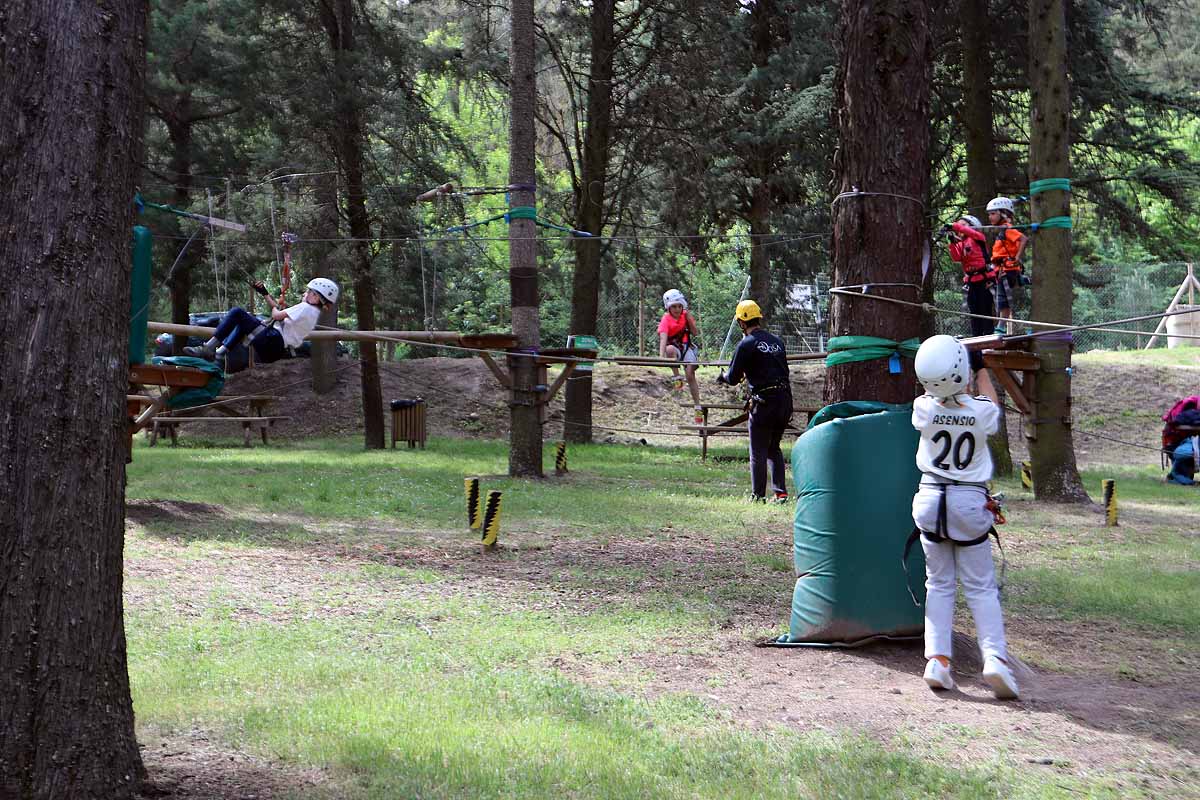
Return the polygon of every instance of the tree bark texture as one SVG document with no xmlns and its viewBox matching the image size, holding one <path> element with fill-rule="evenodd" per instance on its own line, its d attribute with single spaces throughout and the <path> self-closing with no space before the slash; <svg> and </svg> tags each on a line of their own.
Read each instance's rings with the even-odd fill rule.
<svg viewBox="0 0 1200 800">
<path fill-rule="evenodd" d="M 835 92 L 835 119 L 840 141 L 835 158 L 835 187 L 840 194 L 857 191 L 886 194 L 849 196 L 836 201 L 833 210 L 833 260 L 835 285 L 900 283 L 908 286 L 878 288 L 876 292 L 912 302 L 921 299 L 922 263 L 928 241 L 923 204 L 928 192 L 929 100 L 932 49 L 926 0 L 843 0 L 838 29 L 840 56 Z M 829 367 L 826 374 L 824 401 L 863 400 L 910 402 L 917 392 L 911 359 L 901 359 L 902 373 L 890 374 L 888 358 Z M 831 313 L 831 334 L 874 336 L 899 341 L 920 335 L 920 311 L 914 308 L 865 299 L 834 296 Z"/>
<path fill-rule="evenodd" d="M 172 322 L 179 324 L 190 324 L 190 298 L 193 282 L 193 269 L 200 261 L 206 241 L 202 234 L 190 241 L 186 238 L 192 234 L 197 223 L 192 223 L 193 230 L 184 231 L 177 218 L 173 218 L 170 225 L 180 231 L 184 237 L 179 247 L 186 249 L 172 257 L 173 262 L 168 283 L 170 293 Z M 171 146 L 170 168 L 174 185 L 171 203 L 178 208 L 185 208 L 190 200 L 192 182 L 192 122 L 182 121 L 178 115 L 173 114 L 169 119 L 163 114 Z M 186 337 L 173 337 L 172 348 L 173 355 L 182 355 L 187 342 Z M 176 110 L 183 114 L 189 113 L 187 98 L 185 94 L 180 100 Z"/>
<path fill-rule="evenodd" d="M 771 231 L 772 199 L 770 181 L 775 167 L 770 152 L 761 152 L 750 159 L 749 166 L 754 185 L 751 194 L 750 203 L 745 216 L 750 231 L 750 299 L 755 299 L 768 315 L 773 311 L 770 274 L 769 236 Z M 751 25 L 751 60 L 756 70 L 766 70 L 776 44 L 771 25 L 779 13 L 774 0 L 757 0 L 750 9 Z M 759 119 L 770 100 L 763 80 L 757 80 L 750 94 L 749 102 L 754 118 L 749 124 L 754 125 Z"/>
<path fill-rule="evenodd" d="M 316 193 L 320 210 L 316 222 L 316 238 L 330 240 L 338 238 L 337 194 L 335 175 L 322 175 L 317 178 Z M 330 393 L 336 386 L 336 363 L 338 343 L 333 341 L 313 341 L 311 345 L 312 388 L 319 395 Z M 320 276 L 329 278 L 341 284 L 343 277 L 339 273 L 333 253 L 336 246 L 322 241 L 309 255 L 309 263 L 314 264 L 312 277 Z M 338 320 L 337 306 L 322 311 L 318 322 L 320 326 L 336 327 Z"/>
<path fill-rule="evenodd" d="M 322 4 L 322 20 L 328 34 L 335 61 L 336 80 L 341 90 L 333 135 L 341 172 L 345 179 L 347 196 L 347 215 L 352 244 L 351 258 L 358 330 L 375 330 L 375 286 L 368 247 L 371 236 L 364 189 L 363 166 L 364 131 L 362 105 L 355 85 L 354 64 L 357 57 L 352 1 L 336 0 L 330 5 Z M 361 385 L 364 421 L 364 444 L 367 449 L 384 449 L 385 437 L 381 387 L 376 343 L 362 340 L 359 344 L 361 368 Z"/>
<path fill-rule="evenodd" d="M 1065 0 L 1031 0 L 1029 7 L 1029 71 L 1031 94 L 1030 150 L 1030 181 L 1070 177 L 1069 136 L 1070 101 L 1067 64 Z M 1032 425 L 1034 438 L 1029 442 L 1035 494 L 1038 499 L 1074 502 L 1089 502 L 1076 466 L 1071 429 L 1071 344 L 1069 336 L 1052 335 L 1035 338 L 1033 351 L 1041 357 Z M 1071 325 L 1073 294 L 1072 230 L 1048 227 L 1037 232 L 1037 264 L 1032 276 L 1032 318 L 1042 321 Z M 1070 214 L 1070 193 L 1053 189 L 1031 196 L 1032 219 L 1036 222 Z"/>
<path fill-rule="evenodd" d="M 959 15 L 963 52 L 963 78 L 961 114 L 966 153 L 968 212 L 984 221 L 986 205 L 997 193 L 992 97 L 991 60 L 987 31 L 990 25 L 987 0 L 960 0 Z M 1006 414 L 1000 414 L 1000 429 L 987 439 L 994 466 L 994 474 L 1000 478 L 1013 475 L 1013 463 L 1009 446 Z M 1003 403 L 1004 393 L 996 380 L 992 381 Z"/>
<path fill-rule="evenodd" d="M 534 117 L 536 99 L 534 17 L 534 0 L 514 0 L 511 4 L 511 34 L 510 57 L 511 72 L 510 153 L 510 184 L 532 186 L 535 180 L 536 146 Z M 514 356 L 508 359 L 513 384 L 510 405 L 510 443 L 509 474 L 513 476 L 542 477 L 541 392 L 536 390 L 538 373 L 534 358 Z M 513 332 L 518 340 L 518 350 L 534 355 L 541 347 L 537 263 L 537 227 L 532 219 L 513 219 L 509 228 L 510 250 L 510 288 Z M 535 192 L 523 189 L 511 193 L 513 207 L 535 205 Z"/>
<path fill-rule="evenodd" d="M 584 135 L 580 183 L 576 204 L 576 227 L 597 235 L 601 233 L 606 197 L 613 106 L 612 87 L 616 46 L 615 33 L 615 0 L 595 0 L 591 10 L 591 67 L 588 84 L 586 128 Z M 599 239 L 580 238 L 575 240 L 575 267 L 572 290 L 571 333 L 592 335 L 596 333 L 599 299 L 602 244 Z M 567 381 L 565 393 L 564 439 L 573 442 L 590 442 L 592 438 L 592 376 L 590 372 L 577 372 Z"/>
<path fill-rule="evenodd" d="M 0 11 L 0 266 L 5 290 L 0 296 L 0 519 L 4 519 L 0 547 L 0 798 L 131 798 L 145 776 L 134 733 L 123 623 L 122 584 L 125 466 L 125 395 L 128 385 L 132 203 L 142 145 L 147 6 L 133 0 L 99 2 L 9 0 Z"/>
</svg>

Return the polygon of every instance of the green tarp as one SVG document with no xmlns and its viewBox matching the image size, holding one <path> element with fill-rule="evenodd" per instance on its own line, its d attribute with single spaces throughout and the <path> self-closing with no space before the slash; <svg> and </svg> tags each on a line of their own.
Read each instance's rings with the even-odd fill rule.
<svg viewBox="0 0 1200 800">
<path fill-rule="evenodd" d="M 914 463 L 919 436 L 910 424 L 911 406 L 849 401 L 824 408 L 791 450 L 796 503 L 794 522 L 794 564 L 796 577 L 788 636 L 780 637 L 778 644 L 822 643 L 852 644 L 876 636 L 909 636 L 923 633 L 923 612 L 910 597 L 900 559 L 912 526 L 911 503 L 921 476 Z M 908 563 L 915 595 L 923 602 L 924 555 L 914 547 Z"/>
<path fill-rule="evenodd" d="M 210 378 L 204 387 L 186 389 L 170 398 L 167 404 L 171 410 L 193 407 L 211 402 L 219 396 L 224 384 L 224 375 L 221 367 L 214 363 L 203 359 L 186 356 L 170 357 L 154 356 L 152 360 L 152 365 L 161 365 L 165 364 L 199 369 L 209 373 Z"/>
</svg>

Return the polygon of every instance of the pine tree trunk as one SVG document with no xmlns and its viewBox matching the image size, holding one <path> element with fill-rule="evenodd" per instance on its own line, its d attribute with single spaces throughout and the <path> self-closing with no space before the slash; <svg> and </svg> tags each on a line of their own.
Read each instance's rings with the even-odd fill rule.
<svg viewBox="0 0 1200 800">
<path fill-rule="evenodd" d="M 1031 0 L 1029 7 L 1029 34 L 1031 106 L 1030 145 L 1030 181 L 1070 177 L 1069 138 L 1070 101 L 1067 64 L 1065 0 Z M 1036 384 L 1036 398 L 1030 448 L 1035 495 L 1040 500 L 1089 502 L 1076 467 L 1071 430 L 1071 383 L 1069 371 L 1072 347 L 1069 337 L 1054 335 L 1035 338 L 1033 348 L 1042 361 Z M 1043 321 L 1066 324 L 1072 322 L 1073 278 L 1070 229 L 1048 228 L 1036 233 L 1038 261 L 1032 284 L 1032 318 Z M 1062 190 L 1055 190 L 1031 195 L 1032 221 L 1070 215 L 1070 194 Z"/>
<path fill-rule="evenodd" d="M 352 0 L 336 0 L 332 7 L 323 6 L 322 20 L 330 37 L 342 99 L 336 115 L 335 144 L 347 190 L 347 214 L 352 244 L 352 267 L 358 330 L 375 330 L 375 287 L 368 248 L 371 236 L 363 183 L 363 157 L 364 139 L 361 102 L 355 86 L 354 69 L 356 53 Z M 364 341 L 359 343 L 361 367 L 361 386 L 364 421 L 364 444 L 367 449 L 382 449 L 385 445 L 383 409 L 377 350 L 375 342 Z"/>
<path fill-rule="evenodd" d="M 774 308 L 771 302 L 770 259 L 768 248 L 768 238 L 771 231 L 772 200 L 769 182 L 773 175 L 773 166 L 770 158 L 764 156 L 751 158 L 750 169 L 754 184 L 746 218 L 751 236 L 750 245 L 750 289 L 749 298 L 757 301 L 768 316 Z M 767 70 L 776 44 L 772 33 L 772 21 L 778 13 L 775 0 L 760 0 L 751 6 L 751 60 L 756 70 Z M 755 124 L 770 101 L 762 79 L 753 84 L 755 89 L 750 96 L 750 106 L 753 111 L 751 125 Z"/>
<path fill-rule="evenodd" d="M 612 109 L 612 85 L 615 50 L 615 0 L 595 0 L 591 12 L 591 71 L 588 83 L 587 116 L 575 227 L 596 234 L 601 232 L 606 194 L 606 181 L 609 167 Z M 601 240 L 584 238 L 575 240 L 575 268 L 572 291 L 571 333 L 594 335 L 596 331 L 600 288 Z M 565 397 L 564 439 L 573 442 L 590 442 L 592 438 L 592 372 L 576 372 L 566 384 Z"/>
<path fill-rule="evenodd" d="M 533 0 L 514 0 L 511 4 L 511 41 L 510 184 L 531 185 L 535 182 L 536 143 L 534 119 L 536 97 Z M 533 357 L 510 357 L 508 361 L 513 384 L 510 411 L 510 444 L 509 475 L 541 478 L 543 441 L 540 421 L 541 393 L 535 390 L 538 372 Z M 509 227 L 510 249 L 510 288 L 513 332 L 518 340 L 518 350 L 533 353 L 540 349 L 540 328 L 537 259 L 537 230 L 533 219 L 513 219 Z M 512 206 L 534 206 L 535 192 L 523 189 L 512 192 Z"/>
<path fill-rule="evenodd" d="M 931 46 L 926 0 L 843 0 L 838 29 L 840 52 L 834 111 L 840 142 L 835 158 L 835 185 L 839 193 L 858 191 L 888 194 L 849 196 L 836 201 L 833 210 L 833 260 L 835 285 L 897 283 L 913 285 L 876 289 L 884 295 L 912 301 L 921 298 L 922 262 L 927 240 L 923 201 L 928 194 L 929 101 Z M 911 359 L 901 359 L 901 373 L 890 374 L 888 358 L 828 367 L 823 395 L 827 403 L 849 400 L 911 401 L 917 392 Z M 864 299 L 834 296 L 831 314 L 831 334 L 873 336 L 899 341 L 920 335 L 919 309 Z"/>
<path fill-rule="evenodd" d="M 312 341 L 311 349 L 312 388 L 317 395 L 327 394 L 336 387 L 336 375 L 337 343 L 332 341 Z M 337 238 L 338 228 L 336 184 L 332 175 L 318 176 L 316 191 L 319 208 L 315 231 L 316 238 L 330 240 Z M 334 246 L 322 242 L 313 262 L 317 265 L 314 274 L 308 277 L 327 277 L 340 283 L 342 277 L 338 272 L 333 256 Z M 322 311 L 318 324 L 322 326 L 337 327 L 338 313 L 336 307 Z"/>
<path fill-rule="evenodd" d="M 986 205 L 997 193 L 992 97 L 991 60 L 987 31 L 989 27 L 988 0 L 962 0 L 959 10 L 963 50 L 963 99 L 961 117 L 963 125 L 967 167 L 967 190 L 969 213 L 983 220 Z M 1009 444 L 1006 414 L 1001 413 L 999 430 L 987 439 L 994 466 L 994 474 L 1000 478 L 1013 475 L 1013 463 Z M 1006 398 L 997 380 L 992 380 L 1002 404 Z"/>
<path fill-rule="evenodd" d="M 183 231 L 184 237 L 177 246 L 188 248 L 181 254 L 176 254 L 177 262 L 173 264 L 169 286 L 171 302 L 171 319 L 174 324 L 190 324 L 190 304 L 193 281 L 193 269 L 199 260 L 207 241 L 201 234 L 189 242 L 188 238 L 194 231 Z M 170 119 L 166 125 L 171 146 L 170 170 L 174 184 L 171 203 L 178 208 L 185 208 L 190 199 L 192 180 L 192 132 L 191 125 Z M 187 343 L 187 336 L 172 336 L 172 354 L 181 356 Z M 182 228 L 175 219 L 171 223 L 177 230 Z"/>
<path fill-rule="evenodd" d="M 0 14 L 0 62 L 5 68 L 0 93 L 0 265 L 5 290 L 0 296 L 0 472 L 0 797 L 39 800 L 54 798 L 130 798 L 145 777 L 135 737 L 123 622 L 122 577 L 130 293 L 132 202 L 142 150 L 146 20 L 145 3 L 117 0 L 103 4 L 8 0 Z"/>
</svg>

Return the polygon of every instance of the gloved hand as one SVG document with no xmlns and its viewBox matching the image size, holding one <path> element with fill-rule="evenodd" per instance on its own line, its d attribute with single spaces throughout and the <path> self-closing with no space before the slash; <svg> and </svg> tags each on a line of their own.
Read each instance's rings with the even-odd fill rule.
<svg viewBox="0 0 1200 800">
<path fill-rule="evenodd" d="M 718 373 L 716 380 L 717 385 L 727 385 L 728 381 L 727 376 L 723 370 Z"/>
<path fill-rule="evenodd" d="M 254 281 L 251 285 L 255 292 L 263 296 L 268 296 L 269 293 L 264 283 L 260 280 L 261 281 Z"/>
<path fill-rule="evenodd" d="M 1032 282 L 1031 277 L 1022 273 L 1020 277 L 1021 284 L 1024 286 L 1031 286 Z"/>
</svg>

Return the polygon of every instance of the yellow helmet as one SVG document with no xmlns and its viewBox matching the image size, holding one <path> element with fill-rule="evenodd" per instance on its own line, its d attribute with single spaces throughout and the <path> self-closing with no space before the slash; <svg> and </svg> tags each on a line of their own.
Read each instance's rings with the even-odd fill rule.
<svg viewBox="0 0 1200 800">
<path fill-rule="evenodd" d="M 762 317 L 762 313 L 758 304 L 752 300 L 744 300 L 738 303 L 735 313 L 735 318 L 740 321 L 745 322 Z"/>
</svg>

